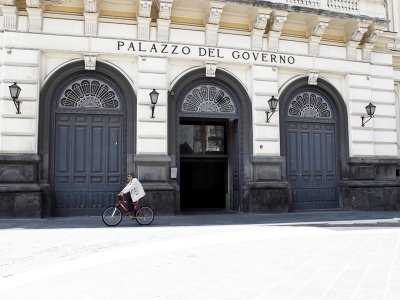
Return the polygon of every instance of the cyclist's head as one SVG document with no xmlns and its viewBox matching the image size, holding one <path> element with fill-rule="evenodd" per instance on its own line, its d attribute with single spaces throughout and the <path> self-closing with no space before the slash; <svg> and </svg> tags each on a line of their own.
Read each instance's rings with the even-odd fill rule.
<svg viewBox="0 0 400 300">
<path fill-rule="evenodd" d="M 128 174 L 128 177 L 135 178 L 135 174 L 132 172 Z"/>
</svg>

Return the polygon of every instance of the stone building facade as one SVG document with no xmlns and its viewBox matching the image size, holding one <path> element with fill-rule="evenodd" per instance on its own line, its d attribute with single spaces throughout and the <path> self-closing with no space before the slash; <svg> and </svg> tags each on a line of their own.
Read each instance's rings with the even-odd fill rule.
<svg viewBox="0 0 400 300">
<path fill-rule="evenodd" d="M 0 168 L 0 217 L 32 217 L 96 215 L 115 200 L 115 195 L 124 185 L 127 173 L 134 171 L 145 187 L 148 202 L 158 214 L 176 214 L 185 210 L 220 209 L 260 213 L 323 209 L 366 210 L 400 210 L 400 34 L 400 3 L 390 0 L 252 0 L 117 0 L 1 0 L 0 33 L 1 37 Z M 15 83 L 22 89 L 15 106 L 8 87 Z M 152 108 L 149 93 L 158 92 L 158 103 Z M 367 116 L 366 107 L 371 103 L 376 107 L 373 117 Z"/>
</svg>

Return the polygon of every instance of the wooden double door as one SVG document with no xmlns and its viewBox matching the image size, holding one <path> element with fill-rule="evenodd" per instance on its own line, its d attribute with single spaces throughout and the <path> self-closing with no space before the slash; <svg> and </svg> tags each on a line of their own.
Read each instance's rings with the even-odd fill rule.
<svg viewBox="0 0 400 300">
<path fill-rule="evenodd" d="M 121 183 L 125 181 L 125 175 L 123 165 L 124 158 L 123 119 L 122 115 L 71 113 L 57 113 L 55 117 L 52 184 L 54 203 L 54 215 L 59 216 L 99 215 L 104 208 L 115 200 L 115 194 L 121 190 Z"/>
<path fill-rule="evenodd" d="M 339 159 L 337 153 L 337 143 L 335 123 L 303 122 L 287 122 L 287 175 L 291 186 L 292 198 L 291 209 L 296 210 L 325 209 L 330 209 L 338 207 Z"/>
<path fill-rule="evenodd" d="M 320 90 L 307 87 L 293 96 L 288 103 L 286 107 L 286 157 L 287 175 L 291 188 L 291 210 L 332 209 L 338 207 L 338 188 L 340 177 L 339 134 L 339 125 L 337 108 L 329 94 Z"/>
</svg>

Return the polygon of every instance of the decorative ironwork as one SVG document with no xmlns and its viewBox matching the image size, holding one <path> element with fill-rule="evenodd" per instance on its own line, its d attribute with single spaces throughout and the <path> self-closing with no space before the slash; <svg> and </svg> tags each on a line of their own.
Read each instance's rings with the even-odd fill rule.
<svg viewBox="0 0 400 300">
<path fill-rule="evenodd" d="M 59 104 L 60 107 L 88 108 L 99 108 L 114 109 L 119 108 L 120 104 L 116 94 L 107 84 L 98 80 L 89 80 L 85 79 L 78 82 L 74 82 L 67 87 L 64 92 Z"/>
<path fill-rule="evenodd" d="M 332 118 L 332 112 L 330 107 L 326 100 L 325 100 L 318 94 L 311 92 L 306 92 L 298 95 L 292 100 L 289 106 L 288 113 L 289 116 L 296 116 L 312 118 Z"/>
<path fill-rule="evenodd" d="M 236 113 L 236 109 L 234 103 L 231 98 L 227 93 L 227 92 L 216 86 L 212 85 L 202 85 L 194 88 L 186 95 L 181 108 L 182 112 L 193 112 L 216 113 Z"/>
</svg>

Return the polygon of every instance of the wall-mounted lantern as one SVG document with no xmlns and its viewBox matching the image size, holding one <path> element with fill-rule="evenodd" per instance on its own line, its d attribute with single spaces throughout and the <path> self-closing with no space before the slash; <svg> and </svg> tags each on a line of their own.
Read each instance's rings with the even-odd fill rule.
<svg viewBox="0 0 400 300">
<path fill-rule="evenodd" d="M 266 123 L 269 123 L 270 119 L 274 113 L 277 107 L 278 101 L 273 95 L 268 101 L 268 106 L 269 104 L 270 111 L 266 111 Z"/>
<path fill-rule="evenodd" d="M 371 103 L 369 103 L 365 108 L 368 116 L 361 116 L 362 120 L 362 127 L 364 127 L 367 122 L 374 117 L 374 113 L 375 113 L 376 106 Z"/>
<path fill-rule="evenodd" d="M 20 108 L 21 100 L 18 100 L 20 94 L 21 88 L 16 84 L 18 83 L 14 83 L 14 84 L 9 86 L 9 89 L 11 97 L 12 98 L 17 111 L 16 114 L 20 114 Z"/>
<path fill-rule="evenodd" d="M 149 92 L 151 103 L 152 105 L 150 107 L 152 114 L 151 113 L 151 118 L 155 118 L 154 114 L 155 106 L 157 103 L 159 94 L 154 88 L 153 90 L 150 94 Z"/>
</svg>

